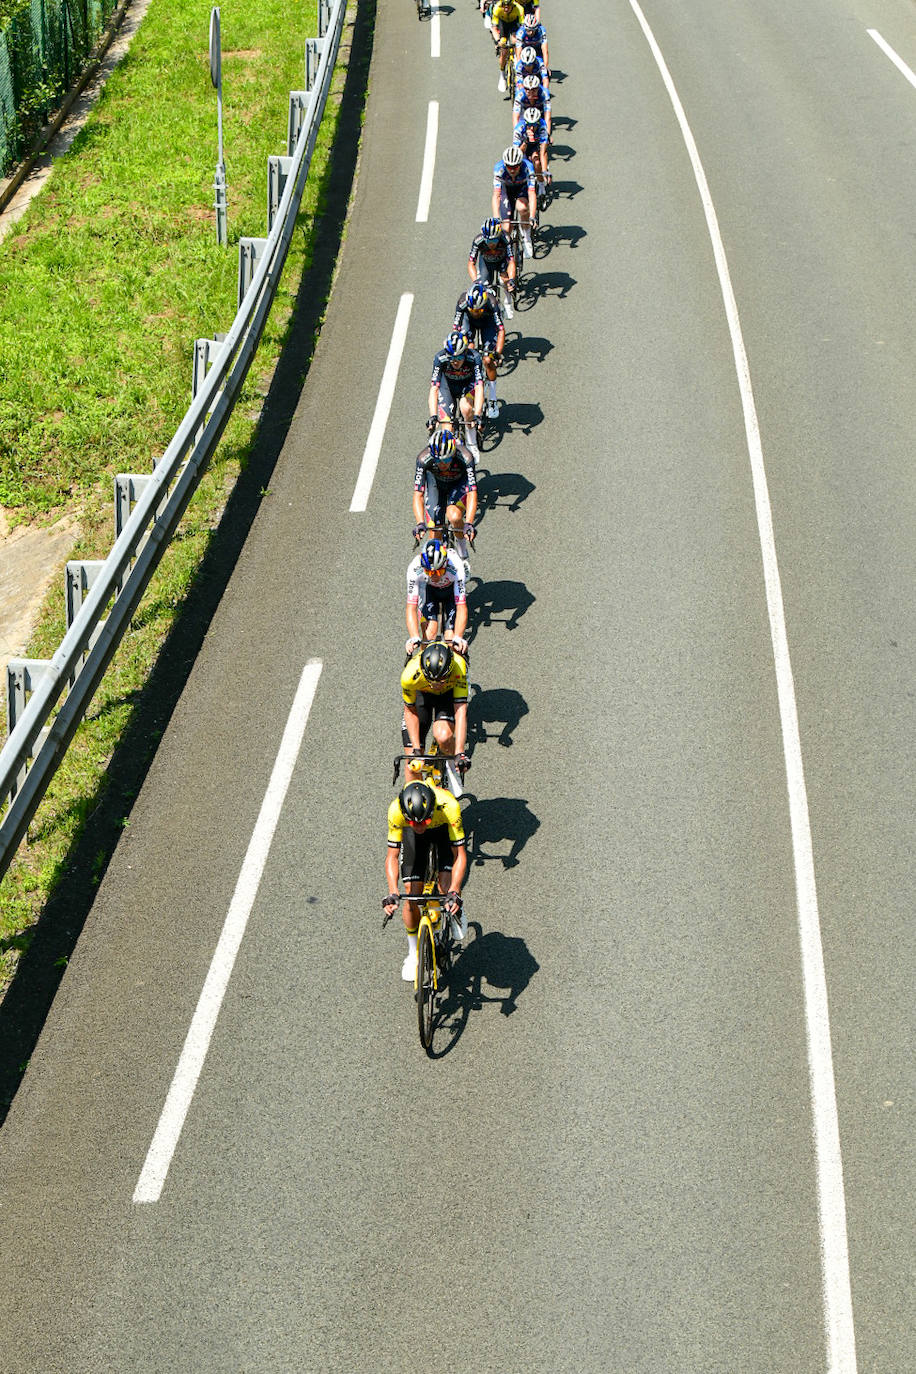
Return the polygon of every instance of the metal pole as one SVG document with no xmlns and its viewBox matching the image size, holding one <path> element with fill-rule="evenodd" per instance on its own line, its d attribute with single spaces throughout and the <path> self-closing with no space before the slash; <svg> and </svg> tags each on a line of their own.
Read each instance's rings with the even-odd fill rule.
<svg viewBox="0 0 916 1374">
<path fill-rule="evenodd" d="M 220 7 L 214 7 L 211 12 L 210 29 L 210 69 L 212 83 L 217 92 L 218 154 L 218 159 L 214 177 L 215 202 L 218 243 L 224 247 L 227 243 L 227 207 L 226 174 L 223 153 L 221 64 L 220 15 Z"/>
</svg>

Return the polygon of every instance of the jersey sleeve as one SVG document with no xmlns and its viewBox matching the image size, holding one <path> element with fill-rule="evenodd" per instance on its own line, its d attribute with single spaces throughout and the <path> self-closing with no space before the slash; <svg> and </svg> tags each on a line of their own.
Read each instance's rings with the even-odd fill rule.
<svg viewBox="0 0 916 1374">
<path fill-rule="evenodd" d="M 454 845 L 465 846 L 466 840 L 463 825 L 463 818 L 459 803 L 451 794 L 441 792 L 437 794 L 441 799 L 441 808 L 447 824 L 449 841 Z"/>
<path fill-rule="evenodd" d="M 423 678 L 418 654 L 415 654 L 408 662 L 402 672 L 400 682 L 403 702 L 406 704 L 415 705 L 418 690 L 423 690 L 422 686 Z"/>
<path fill-rule="evenodd" d="M 414 484 L 415 491 L 424 491 L 426 483 L 426 466 L 422 457 L 417 457 Z"/>
<path fill-rule="evenodd" d="M 437 353 L 433 361 L 431 380 L 431 385 L 438 385 L 441 376 L 442 360 L 441 353 Z"/>
<path fill-rule="evenodd" d="M 454 592 L 456 605 L 466 603 L 466 591 L 463 560 L 458 557 L 454 552 L 450 551 L 448 557 L 448 564 L 454 580 Z"/>
<path fill-rule="evenodd" d="M 452 667 L 453 683 L 452 681 L 453 700 L 455 704 L 466 703 L 468 699 L 468 689 L 467 666 L 465 660 L 459 655 L 455 653 Z"/>
<path fill-rule="evenodd" d="M 459 456 L 465 467 L 467 480 L 468 490 L 477 490 L 477 485 L 476 470 L 474 458 L 469 449 L 464 445 L 458 445 L 457 450 Z"/>
<path fill-rule="evenodd" d="M 410 562 L 407 571 L 407 605 L 417 605 L 421 588 L 422 572 L 422 567 L 419 555 Z"/>
<path fill-rule="evenodd" d="M 388 845 L 393 848 L 400 845 L 403 833 L 403 818 L 398 800 L 394 799 L 389 806 L 387 815 L 388 829 Z"/>
</svg>

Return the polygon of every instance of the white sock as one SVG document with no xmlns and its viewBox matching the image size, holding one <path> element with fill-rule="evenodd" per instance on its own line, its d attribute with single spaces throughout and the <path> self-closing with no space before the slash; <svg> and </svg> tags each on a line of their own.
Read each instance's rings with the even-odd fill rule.
<svg viewBox="0 0 916 1374">
<path fill-rule="evenodd" d="M 455 551 L 462 560 L 468 559 L 468 550 L 467 541 L 464 536 L 455 536 L 454 543 Z"/>
<path fill-rule="evenodd" d="M 417 957 L 418 934 L 414 933 L 415 934 L 408 934 L 409 954 L 411 958 Z"/>
<path fill-rule="evenodd" d="M 487 394 L 491 400 L 496 400 L 496 385 L 495 380 L 487 380 Z"/>
<path fill-rule="evenodd" d="M 477 446 L 477 428 L 476 424 L 466 424 L 466 430 L 468 445 L 475 447 Z"/>
</svg>

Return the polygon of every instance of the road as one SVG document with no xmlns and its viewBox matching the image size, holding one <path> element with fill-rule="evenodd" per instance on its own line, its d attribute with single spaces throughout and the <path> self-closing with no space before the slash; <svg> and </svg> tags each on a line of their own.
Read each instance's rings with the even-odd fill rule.
<svg viewBox="0 0 916 1374">
<path fill-rule="evenodd" d="M 916 91 L 866 31 L 872 27 L 916 69 L 911 4 L 647 2 L 645 15 L 668 65 L 705 169 L 739 310 L 769 492 L 810 825 L 843 1174 L 823 1164 L 811 1092 L 824 1091 L 809 1055 L 810 989 L 803 959 L 784 735 L 744 412 L 714 252 L 684 140 L 646 37 L 627 1 L 546 7 L 555 77 L 555 198 L 512 335 L 499 443 L 484 455 L 485 511 L 473 571 L 470 941 L 460 961 L 454 1013 L 428 1060 L 417 1045 L 412 998 L 399 980 L 404 938 L 379 926 L 390 759 L 396 750 L 411 461 L 420 445 L 430 360 L 446 331 L 509 122 L 483 26 L 469 0 L 440 11 L 441 57 L 409 4 L 379 6 L 356 197 L 319 346 L 259 511 L 110 865 L 0 1140 L 3 1370 L 444 1370 L 669 1372 L 854 1370 L 898 1374 L 914 1367 L 912 874 L 914 633 L 912 304 Z M 300 750 L 206 1057 L 158 1201 L 132 1199 L 237 884 L 304 664 L 323 664 Z M 349 510 L 399 301 L 415 298 L 380 460 L 365 514 Z M 822 1271 L 822 1245 L 839 1212 L 855 1334 L 824 1335 L 844 1279 Z M 430 100 L 441 114 L 430 221 L 414 221 Z"/>
</svg>

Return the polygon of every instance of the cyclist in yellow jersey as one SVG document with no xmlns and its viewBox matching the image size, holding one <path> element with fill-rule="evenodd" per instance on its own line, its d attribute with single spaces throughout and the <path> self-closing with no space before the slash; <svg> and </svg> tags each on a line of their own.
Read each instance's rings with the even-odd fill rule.
<svg viewBox="0 0 916 1374">
<path fill-rule="evenodd" d="M 467 664 L 464 657 L 439 640 L 434 640 L 412 654 L 401 675 L 401 688 L 404 705 L 403 733 L 405 752 L 422 753 L 431 723 L 434 737 L 442 752 L 461 769 L 468 767 L 466 752 L 468 687 Z M 408 763 L 408 772 L 414 772 Z"/>
<path fill-rule="evenodd" d="M 519 29 L 523 26 L 525 14 L 521 4 L 516 0 L 495 0 L 490 12 L 490 24 L 492 36 L 497 44 L 504 40 L 499 51 L 499 59 L 500 73 L 498 85 L 499 92 L 505 92 L 507 88 L 505 74 L 508 57 L 511 49 L 513 61 L 516 55 L 513 46 L 513 40 Z"/>
<path fill-rule="evenodd" d="M 449 792 L 428 783 L 415 781 L 407 784 L 388 808 L 388 844 L 385 872 L 389 895 L 382 902 L 385 913 L 392 914 L 398 903 L 398 872 L 410 896 L 422 893 L 429 852 L 437 853 L 438 891 L 444 896 L 443 909 L 452 922 L 455 939 L 461 942 L 468 931 L 460 894 L 467 874 L 467 856 L 461 811 L 458 802 Z M 402 915 L 408 938 L 408 953 L 402 966 L 402 979 L 413 982 L 416 974 L 419 910 L 416 902 L 404 901 Z"/>
</svg>

